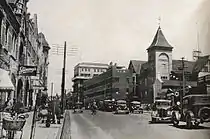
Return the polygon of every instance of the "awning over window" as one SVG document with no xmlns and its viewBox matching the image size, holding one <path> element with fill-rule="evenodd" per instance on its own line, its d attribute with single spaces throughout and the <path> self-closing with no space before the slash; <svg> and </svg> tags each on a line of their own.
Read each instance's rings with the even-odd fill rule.
<svg viewBox="0 0 210 139">
<path fill-rule="evenodd" d="M 5 70 L 1 69 L 0 70 L 0 90 L 15 90 L 15 87 L 13 85 L 9 75 L 9 72 Z"/>
</svg>

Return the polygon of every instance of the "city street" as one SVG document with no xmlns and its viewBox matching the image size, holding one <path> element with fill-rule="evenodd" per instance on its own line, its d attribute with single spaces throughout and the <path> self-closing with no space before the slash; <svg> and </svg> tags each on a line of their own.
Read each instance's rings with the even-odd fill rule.
<svg viewBox="0 0 210 139">
<path fill-rule="evenodd" d="M 129 139 L 170 139 L 205 139 L 209 139 L 210 133 L 210 124 L 201 125 L 198 129 L 192 129 L 190 130 L 186 129 L 184 123 L 181 123 L 179 128 L 174 127 L 169 123 L 160 123 L 152 124 L 148 121 L 150 121 L 150 114 L 148 113 L 141 114 L 117 115 L 113 115 L 112 113 L 104 112 L 99 112 L 94 116 L 90 114 L 90 111 L 86 111 L 81 114 L 73 114 L 71 111 L 71 135 L 72 139 Z"/>
</svg>

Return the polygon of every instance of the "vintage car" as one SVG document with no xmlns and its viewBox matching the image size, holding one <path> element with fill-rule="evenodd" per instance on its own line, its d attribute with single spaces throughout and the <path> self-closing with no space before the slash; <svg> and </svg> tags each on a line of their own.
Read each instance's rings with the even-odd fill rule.
<svg viewBox="0 0 210 139">
<path fill-rule="evenodd" d="M 116 100 L 115 109 L 114 113 L 116 114 L 121 113 L 129 114 L 129 108 L 127 106 L 127 102 L 124 100 L 118 100 L 117 102 Z"/>
<path fill-rule="evenodd" d="M 174 108 L 172 112 L 172 121 L 174 126 L 178 126 L 180 120 L 181 121 L 186 122 L 187 129 L 188 128 L 192 128 L 193 123 L 194 124 L 196 128 L 201 122 L 201 124 L 205 122 L 210 122 L 210 95 L 205 94 L 201 94 L 197 95 L 198 94 L 194 94 L 192 95 L 188 95 L 183 97 L 183 100 L 182 109 L 181 106 Z"/>
<path fill-rule="evenodd" d="M 76 112 L 83 113 L 83 103 L 82 102 L 78 102 L 74 104 L 76 105 L 73 106 L 73 112 L 76 113 Z"/>
<path fill-rule="evenodd" d="M 103 110 L 109 112 L 115 111 L 114 110 L 114 101 L 110 100 L 104 100 L 103 103 Z"/>
<path fill-rule="evenodd" d="M 160 100 L 155 100 L 155 102 L 152 108 L 151 118 L 152 122 L 165 121 L 171 121 L 171 115 L 172 117 L 171 113 L 172 115 L 171 110 L 171 100 L 159 99 Z"/>
<path fill-rule="evenodd" d="M 135 113 L 135 112 L 139 113 L 143 113 L 143 108 L 141 107 L 141 103 L 138 101 L 133 101 L 131 102 L 130 103 L 130 108 L 129 109 L 131 113 Z"/>
</svg>

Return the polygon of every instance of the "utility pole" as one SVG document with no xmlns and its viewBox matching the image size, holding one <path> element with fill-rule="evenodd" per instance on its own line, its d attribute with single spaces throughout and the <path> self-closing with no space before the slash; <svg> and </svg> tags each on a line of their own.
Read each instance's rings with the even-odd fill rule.
<svg viewBox="0 0 210 139">
<path fill-rule="evenodd" d="M 64 52 L 63 65 L 62 76 L 61 91 L 61 112 L 63 115 L 64 111 L 64 100 L 65 86 L 65 74 L 66 60 L 66 42 L 65 40 L 64 47 Z"/>
<path fill-rule="evenodd" d="M 51 102 L 53 99 L 53 81 L 51 84 Z"/>
<path fill-rule="evenodd" d="M 185 67 L 186 69 L 184 61 L 184 57 L 180 58 L 182 59 L 182 69 L 181 67 L 182 71 L 182 93 L 180 93 L 180 98 L 181 106 L 181 110 L 183 107 L 183 97 L 185 94 Z"/>
</svg>

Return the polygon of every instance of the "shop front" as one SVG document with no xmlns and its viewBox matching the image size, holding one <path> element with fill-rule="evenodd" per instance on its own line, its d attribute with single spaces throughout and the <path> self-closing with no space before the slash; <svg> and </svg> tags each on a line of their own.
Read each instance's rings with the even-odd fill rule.
<svg viewBox="0 0 210 139">
<path fill-rule="evenodd" d="M 14 91 L 15 89 L 13 84 L 12 83 L 9 73 L 10 72 L 0 68 L 0 111 L 1 113 L 4 109 L 6 105 L 4 104 L 8 101 L 6 100 L 10 100 L 13 99 L 14 95 Z M 1 117 L 2 117 L 0 113 L 0 119 L 1 121 Z"/>
</svg>

